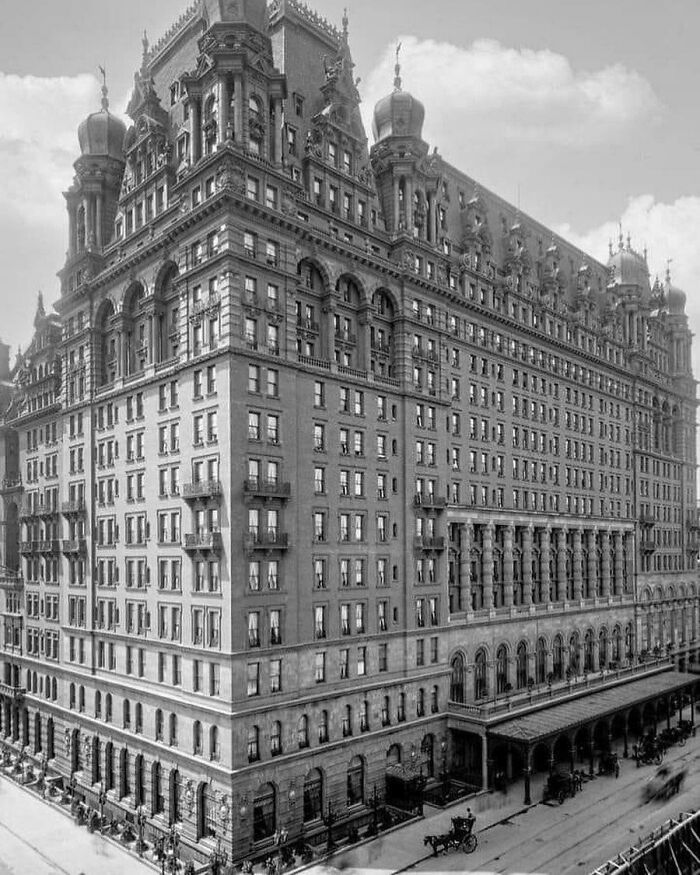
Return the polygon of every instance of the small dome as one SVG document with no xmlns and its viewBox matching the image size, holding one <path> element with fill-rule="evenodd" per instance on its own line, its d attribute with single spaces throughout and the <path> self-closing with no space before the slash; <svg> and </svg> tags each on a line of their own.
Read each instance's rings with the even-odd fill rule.
<svg viewBox="0 0 700 875">
<path fill-rule="evenodd" d="M 124 144 L 126 132 L 126 126 L 123 121 L 110 113 L 106 87 L 103 87 L 102 107 L 100 111 L 91 114 L 79 125 L 78 135 L 82 156 L 109 157 L 122 161 L 124 160 Z"/>
<path fill-rule="evenodd" d="M 424 105 L 407 92 L 402 91 L 402 82 L 400 74 L 399 54 L 401 43 L 397 48 L 397 56 L 395 68 L 394 89 L 393 93 L 381 99 L 375 106 L 373 120 L 373 131 L 375 143 L 387 137 L 394 136 L 422 138 L 422 130 L 425 114 Z"/>
<path fill-rule="evenodd" d="M 612 272 L 611 283 L 620 286 L 634 286 L 649 295 L 651 291 L 650 287 L 649 272 L 646 257 L 631 248 L 629 236 L 627 240 L 627 247 L 623 243 L 621 235 L 618 251 L 613 252 L 611 247 L 608 267 Z"/>
<path fill-rule="evenodd" d="M 666 272 L 665 293 L 669 315 L 685 315 L 685 307 L 687 298 L 685 292 L 671 283 L 670 269 Z"/>
</svg>

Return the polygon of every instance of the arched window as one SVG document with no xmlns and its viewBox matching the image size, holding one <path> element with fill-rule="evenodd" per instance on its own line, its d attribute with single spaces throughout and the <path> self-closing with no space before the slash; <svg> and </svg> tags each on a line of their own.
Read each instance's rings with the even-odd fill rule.
<svg viewBox="0 0 700 875">
<path fill-rule="evenodd" d="M 327 709 L 321 712 L 319 723 L 319 742 L 322 743 L 328 742 L 329 738 L 329 718 Z"/>
<path fill-rule="evenodd" d="M 197 788 L 196 801 L 196 813 L 197 839 L 216 836 L 216 813 L 215 798 L 208 784 L 201 782 Z"/>
<path fill-rule="evenodd" d="M 140 806 L 143 802 L 145 798 L 144 760 L 142 753 L 135 756 L 134 765 L 134 799 L 136 807 Z"/>
<path fill-rule="evenodd" d="M 249 726 L 247 738 L 247 756 L 249 762 L 253 762 L 258 761 L 260 757 L 259 748 L 259 728 L 255 725 L 250 727 Z"/>
<path fill-rule="evenodd" d="M 485 650 L 481 649 L 475 654 L 474 671 L 474 696 L 476 700 L 486 697 L 488 694 L 487 669 L 487 659 Z"/>
<path fill-rule="evenodd" d="M 169 717 L 169 744 L 172 746 L 177 746 L 178 742 L 178 727 L 177 714 L 171 713 Z"/>
<path fill-rule="evenodd" d="M 528 677 L 528 653 L 527 644 L 524 640 L 517 645 L 516 656 L 516 685 L 518 689 L 522 689 L 527 685 Z"/>
<path fill-rule="evenodd" d="M 202 734 L 202 726 L 200 720 L 195 720 L 193 723 L 193 736 L 192 740 L 193 746 L 193 751 L 194 755 L 201 755 L 203 743 Z"/>
<path fill-rule="evenodd" d="M 509 686 L 508 671 L 508 653 L 506 645 L 500 645 L 497 650 L 496 657 L 496 673 L 497 693 L 500 694 L 507 692 L 507 687 Z"/>
<path fill-rule="evenodd" d="M 579 648 L 580 650 L 579 636 L 578 632 L 574 632 L 569 639 L 569 668 L 574 675 L 578 674 L 580 662 Z"/>
<path fill-rule="evenodd" d="M 306 748 L 309 744 L 308 727 L 308 719 L 306 715 L 302 715 L 299 719 L 297 727 L 297 735 L 298 745 L 300 749 Z"/>
<path fill-rule="evenodd" d="M 161 709 L 156 709 L 155 716 L 154 727 L 155 741 L 163 741 L 164 723 L 163 713 Z"/>
<path fill-rule="evenodd" d="M 123 728 L 131 728 L 131 709 L 130 702 L 127 698 L 123 702 Z"/>
<path fill-rule="evenodd" d="M 141 703 L 135 703 L 134 726 L 134 730 L 136 734 L 141 734 L 143 730 L 143 709 Z"/>
<path fill-rule="evenodd" d="M 536 651 L 536 683 L 541 684 L 545 682 L 546 678 L 546 654 L 547 650 L 545 638 L 540 637 L 537 642 Z"/>
<path fill-rule="evenodd" d="M 321 817 L 323 808 L 323 785 L 322 774 L 319 769 L 312 769 L 306 776 L 304 783 L 304 805 L 303 818 L 305 823 L 319 819 Z"/>
<path fill-rule="evenodd" d="M 49 760 L 55 758 L 55 744 L 54 725 L 53 718 L 50 716 L 47 720 L 46 735 L 46 753 Z"/>
<path fill-rule="evenodd" d="M 211 725 L 209 732 L 209 756 L 211 761 L 219 761 L 220 757 L 219 737 L 217 725 Z"/>
<path fill-rule="evenodd" d="M 253 840 L 257 842 L 270 837 L 276 832 L 276 792 L 274 786 L 268 783 L 260 787 L 253 801 Z"/>
<path fill-rule="evenodd" d="M 353 735 L 352 709 L 350 705 L 346 705 L 342 725 L 342 731 L 343 737 L 347 737 Z"/>
<path fill-rule="evenodd" d="M 42 723 L 40 714 L 37 710 L 35 714 L 34 723 L 34 752 L 37 753 L 42 750 Z"/>
<path fill-rule="evenodd" d="M 417 690 L 417 700 L 416 709 L 417 717 L 421 717 L 425 715 L 425 691 L 422 687 Z"/>
<path fill-rule="evenodd" d="M 130 767 L 129 754 L 126 748 L 122 748 L 120 752 L 120 778 L 119 799 L 123 798 L 129 795 L 131 791 L 130 782 Z"/>
<path fill-rule="evenodd" d="M 108 741 L 105 745 L 105 789 L 110 790 L 114 788 L 114 750 L 112 741 Z"/>
<path fill-rule="evenodd" d="M 94 709 L 95 717 L 99 719 L 102 715 L 102 695 L 99 690 L 95 692 L 94 703 Z"/>
<path fill-rule="evenodd" d="M 598 664 L 598 666 L 601 670 L 608 667 L 608 633 L 606 627 L 602 627 L 599 632 Z"/>
<path fill-rule="evenodd" d="M 152 763 L 151 772 L 151 798 L 152 814 L 157 814 L 164 813 L 165 807 L 165 802 L 163 794 L 162 779 L 162 771 L 160 763 L 156 761 Z"/>
<path fill-rule="evenodd" d="M 594 642 L 593 631 L 590 629 L 586 631 L 584 641 L 584 671 L 589 672 L 594 671 L 594 648 L 593 644 Z"/>
<path fill-rule="evenodd" d="M 270 751 L 272 756 L 276 756 L 282 753 L 283 748 L 282 745 L 282 725 L 280 721 L 274 721 L 272 725 L 270 736 Z"/>
<path fill-rule="evenodd" d="M 169 793 L 168 808 L 169 820 L 172 824 L 181 820 L 179 805 L 181 782 L 179 770 L 174 769 L 170 771 L 169 780 Z"/>
<path fill-rule="evenodd" d="M 364 761 L 360 756 L 356 756 L 351 761 L 347 773 L 347 802 L 348 806 L 362 803 L 364 800 Z"/>
<path fill-rule="evenodd" d="M 612 660 L 620 665 L 622 658 L 622 634 L 620 625 L 616 625 L 613 630 L 612 643 Z"/>
<path fill-rule="evenodd" d="M 464 683 L 464 669 L 465 667 L 463 654 L 456 654 L 451 663 L 451 675 L 450 698 L 453 702 L 464 703 L 465 698 Z"/>
<path fill-rule="evenodd" d="M 76 701 L 76 684 L 71 682 L 69 689 L 69 709 L 75 709 Z"/>
</svg>

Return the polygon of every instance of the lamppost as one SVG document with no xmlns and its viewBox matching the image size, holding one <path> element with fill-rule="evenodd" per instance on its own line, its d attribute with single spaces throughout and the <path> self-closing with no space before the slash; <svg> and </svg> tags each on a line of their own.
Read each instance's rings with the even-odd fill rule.
<svg viewBox="0 0 700 875">
<path fill-rule="evenodd" d="M 171 875 L 175 875 L 179 867 L 179 861 L 178 857 L 180 840 L 180 836 L 174 824 L 171 824 L 169 831 L 164 840 L 164 853 L 161 859 L 161 875 L 165 875 L 166 871 L 166 859 Z"/>
<path fill-rule="evenodd" d="M 373 787 L 372 795 L 370 798 L 370 803 L 372 810 L 372 816 L 373 814 L 371 829 L 371 834 L 376 835 L 378 831 L 378 819 L 379 797 L 377 790 L 376 783 Z"/>
<path fill-rule="evenodd" d="M 333 840 L 332 829 L 333 825 L 337 818 L 336 814 L 333 810 L 331 801 L 329 799 L 326 814 L 322 815 L 322 820 L 328 831 L 327 838 L 327 852 L 332 852 L 335 846 Z"/>
<path fill-rule="evenodd" d="M 147 817 L 146 813 L 142 805 L 139 805 L 136 811 L 136 816 L 135 816 L 138 832 L 137 851 L 140 857 L 143 857 L 144 843 L 143 839 L 144 829 L 146 823 Z"/>
<path fill-rule="evenodd" d="M 100 833 L 103 829 L 104 819 L 104 807 L 107 799 L 107 795 L 103 783 L 100 783 L 100 789 L 98 795 L 98 801 L 100 813 Z"/>
<path fill-rule="evenodd" d="M 449 788 L 447 770 L 447 752 L 448 744 L 446 738 L 443 736 L 440 743 L 441 751 L 441 771 L 442 789 L 443 801 L 447 800 L 448 790 Z"/>
<path fill-rule="evenodd" d="M 228 854 L 223 847 L 222 839 L 218 837 L 216 848 L 211 852 L 209 860 L 211 871 L 211 875 L 219 875 L 219 867 L 225 867 L 228 862 Z"/>
</svg>

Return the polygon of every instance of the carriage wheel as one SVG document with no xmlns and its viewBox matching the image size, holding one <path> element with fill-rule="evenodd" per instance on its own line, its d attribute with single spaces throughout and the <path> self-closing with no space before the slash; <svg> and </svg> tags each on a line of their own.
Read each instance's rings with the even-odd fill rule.
<svg viewBox="0 0 700 875">
<path fill-rule="evenodd" d="M 615 766 L 615 778 L 619 778 L 620 770 L 620 768 L 619 763 L 616 763 Z"/>
<path fill-rule="evenodd" d="M 653 759 L 654 763 L 658 765 L 660 765 L 662 761 L 663 758 L 663 754 L 661 750 L 657 751 Z"/>
<path fill-rule="evenodd" d="M 686 743 L 686 739 L 685 735 L 680 734 L 682 735 L 679 735 L 678 742 L 679 746 L 683 747 Z"/>
<path fill-rule="evenodd" d="M 557 798 L 560 805 L 564 803 L 566 796 L 565 790 L 561 789 L 558 793 Z"/>
<path fill-rule="evenodd" d="M 462 845 L 463 851 L 466 853 L 471 853 L 475 851 L 478 843 L 476 836 L 472 834 L 470 834 L 463 840 Z"/>
</svg>

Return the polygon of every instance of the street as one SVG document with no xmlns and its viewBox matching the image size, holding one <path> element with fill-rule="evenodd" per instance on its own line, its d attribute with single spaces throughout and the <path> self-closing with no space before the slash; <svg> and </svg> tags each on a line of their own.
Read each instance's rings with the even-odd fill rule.
<svg viewBox="0 0 700 875">
<path fill-rule="evenodd" d="M 113 843 L 98 835 L 89 833 L 85 827 L 79 827 L 63 812 L 30 793 L 3 776 L 0 780 L 0 875 L 96 875 L 129 875 L 154 871 Z"/>
<path fill-rule="evenodd" d="M 434 858 L 423 844 L 424 835 L 448 832 L 451 816 L 465 814 L 466 801 L 444 812 L 425 806 L 425 818 L 359 847 L 338 854 L 326 864 L 313 867 L 311 875 L 328 875 L 340 871 L 347 875 L 371 872 L 377 875 L 409 871 L 434 873 L 449 871 L 467 872 L 476 875 L 584 875 L 637 842 L 678 812 L 700 808 L 700 741 L 700 737 L 690 739 L 685 747 L 672 747 L 665 756 L 664 763 L 682 762 L 687 768 L 687 776 L 680 793 L 663 802 L 642 803 L 642 786 L 657 771 L 655 766 L 637 767 L 633 759 L 621 760 L 621 777 L 601 776 L 584 783 L 583 790 L 560 805 L 556 802 L 541 803 L 544 775 L 533 776 L 532 788 L 533 807 L 524 808 L 522 780 L 511 787 L 507 795 L 495 794 L 484 799 L 485 809 L 470 802 L 477 816 L 476 829 L 479 844 L 476 851 L 469 855 L 457 850 Z"/>
</svg>

